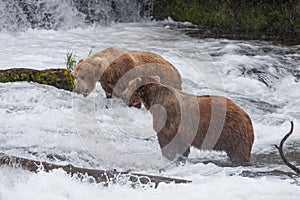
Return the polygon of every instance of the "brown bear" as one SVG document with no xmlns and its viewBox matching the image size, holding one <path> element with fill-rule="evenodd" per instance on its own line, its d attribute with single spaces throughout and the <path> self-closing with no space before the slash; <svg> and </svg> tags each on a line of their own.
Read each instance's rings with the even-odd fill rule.
<svg viewBox="0 0 300 200">
<path fill-rule="evenodd" d="M 153 117 L 153 127 L 157 134 L 163 156 L 170 160 L 174 160 L 177 155 L 182 156 L 188 156 L 190 145 L 199 149 L 210 150 L 225 151 L 233 164 L 243 165 L 249 162 L 252 147 L 254 140 L 253 126 L 250 118 L 247 113 L 229 99 L 221 96 L 199 96 L 188 94 L 168 86 L 161 84 L 159 76 L 153 77 L 145 77 L 137 78 L 129 82 L 128 88 L 123 92 L 129 100 L 129 106 L 133 106 L 137 103 L 142 102 L 146 109 L 150 111 Z"/>
<path fill-rule="evenodd" d="M 86 97 L 93 90 L 97 81 L 99 81 L 106 94 L 107 98 L 111 98 L 113 94 L 116 96 L 121 97 L 121 93 L 126 89 L 129 81 L 137 77 L 146 76 L 159 76 L 163 84 L 168 85 L 180 90 L 182 82 L 180 74 L 174 66 L 159 55 L 151 52 L 133 51 L 128 51 L 110 47 L 96 53 L 85 59 L 81 59 L 77 64 L 74 71 L 74 75 L 76 82 L 75 92 L 82 94 Z"/>
</svg>

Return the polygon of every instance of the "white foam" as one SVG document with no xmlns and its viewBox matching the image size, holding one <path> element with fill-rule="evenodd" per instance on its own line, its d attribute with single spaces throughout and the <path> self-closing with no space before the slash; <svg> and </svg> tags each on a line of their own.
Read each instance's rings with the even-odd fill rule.
<svg viewBox="0 0 300 200">
<path fill-rule="evenodd" d="M 209 39 L 199 40 L 190 38 L 179 32 L 155 26 L 152 22 L 148 24 L 117 24 L 110 27 L 98 27 L 80 28 L 63 31 L 30 30 L 16 34 L 0 33 L 1 38 L 0 43 L 0 68 L 27 67 L 40 69 L 51 68 L 64 68 L 66 53 L 71 50 L 77 55 L 77 59 L 85 57 L 92 48 L 94 52 L 109 46 L 157 52 L 176 66 L 184 79 L 183 87 L 185 91 L 196 94 L 223 94 L 232 99 L 249 113 L 253 121 L 255 132 L 254 154 L 277 152 L 274 146 L 290 128 L 289 121 L 295 120 L 295 134 L 290 138 L 289 143 L 299 142 L 299 116 L 300 100 L 299 82 L 295 82 L 292 72 L 286 69 L 299 65 L 296 54 L 290 53 L 284 54 L 290 47 L 274 46 L 264 43 Z M 87 98 L 48 86 L 30 83 L 0 83 L 0 127 L 0 148 L 3 152 L 36 159 L 47 160 L 47 154 L 58 154 L 69 158 L 64 163 L 71 163 L 78 166 L 105 168 L 114 166 L 120 169 L 130 169 L 152 173 L 166 161 L 162 158 L 155 133 L 152 128 L 151 115 L 144 109 L 127 108 L 122 101 L 114 99 L 107 100 L 100 86 Z M 7 199 L 38 199 L 42 198 L 57 199 L 80 199 L 98 197 L 114 199 L 120 197 L 131 199 L 143 197 L 150 199 L 167 197 L 176 199 L 201 197 L 205 198 L 242 199 L 276 198 L 280 194 L 283 199 L 296 199 L 299 194 L 299 187 L 290 181 L 274 177 L 266 177 L 253 179 L 236 176 L 243 170 L 255 170 L 255 167 L 243 168 L 223 168 L 215 165 L 191 164 L 164 173 L 168 176 L 177 176 L 193 180 L 193 184 L 181 185 L 162 185 L 156 190 L 135 190 L 135 196 L 131 195 L 133 190 L 125 186 L 106 188 L 97 185 L 79 181 L 66 175 L 60 171 L 49 173 L 30 174 L 26 172 L 0 167 L 0 177 L 0 198 Z M 83 105 L 92 104 L 85 110 L 94 114 L 95 125 L 98 136 L 91 139 L 99 153 L 104 155 L 106 159 L 92 156 L 78 134 L 79 127 L 74 118 L 74 99 Z M 255 68 L 264 70 L 267 65 L 267 72 L 273 73 L 277 67 L 286 66 L 278 72 L 278 79 L 272 79 L 274 83 L 271 88 L 258 80 L 257 76 L 249 76 L 239 71 L 242 64 L 248 69 Z M 191 157 L 197 159 L 215 158 L 227 162 L 226 154 L 203 154 L 193 148 Z M 261 48 L 267 47 L 282 51 L 283 55 L 262 52 Z M 152 151 L 156 152 L 157 157 L 146 158 L 134 155 Z M 290 170 L 281 165 L 275 164 L 265 168 L 271 171 L 274 166 L 286 171 Z M 116 146 L 108 151 L 103 151 L 104 145 Z M 93 131 L 92 127 L 84 127 Z M 124 156 L 119 152 L 125 152 Z"/>
</svg>

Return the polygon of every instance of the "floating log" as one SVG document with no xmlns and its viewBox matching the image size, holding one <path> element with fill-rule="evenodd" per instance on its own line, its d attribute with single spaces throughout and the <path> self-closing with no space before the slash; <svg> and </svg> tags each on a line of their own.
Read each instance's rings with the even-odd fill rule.
<svg viewBox="0 0 300 200">
<path fill-rule="evenodd" d="M 74 80 L 72 73 L 67 69 L 52 69 L 40 70 L 21 68 L 11 68 L 13 69 L 0 70 L 0 82 L 4 83 L 7 82 L 25 81 L 30 82 L 36 82 L 36 83 L 49 85 L 62 89 L 70 91 L 73 91 L 75 83 Z"/>
<path fill-rule="evenodd" d="M 44 162 L 22 158 L 14 156 L 10 156 L 0 152 L 0 166 L 2 165 L 21 168 L 29 171 L 37 173 L 41 170 L 48 172 L 55 169 L 61 169 L 63 170 L 72 176 L 77 175 L 78 177 L 82 176 L 87 175 L 94 178 L 96 183 L 104 183 L 104 185 L 108 185 L 109 183 L 113 183 L 118 181 L 119 179 L 126 178 L 132 185 L 137 184 L 141 184 L 143 185 L 154 184 L 155 189 L 160 182 L 166 183 L 188 183 L 192 182 L 188 180 L 172 178 L 152 175 L 135 173 L 129 172 L 122 172 L 115 170 L 103 170 L 82 168 L 71 165 L 72 164 L 66 165 L 61 165 Z"/>
</svg>

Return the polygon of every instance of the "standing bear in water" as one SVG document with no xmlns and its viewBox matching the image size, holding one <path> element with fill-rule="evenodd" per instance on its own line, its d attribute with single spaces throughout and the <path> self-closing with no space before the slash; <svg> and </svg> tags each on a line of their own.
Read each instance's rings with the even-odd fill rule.
<svg viewBox="0 0 300 200">
<path fill-rule="evenodd" d="M 106 94 L 107 98 L 111 98 L 114 95 L 121 98 L 121 93 L 126 89 L 128 82 L 138 77 L 145 76 L 159 76 L 163 84 L 168 85 L 180 90 L 182 82 L 180 74 L 174 66 L 159 55 L 151 52 L 131 51 L 122 50 L 117 48 L 107 48 L 85 59 L 81 59 L 77 64 L 74 71 L 74 75 L 76 82 L 75 92 L 88 96 L 94 88 L 96 83 L 99 81 Z M 138 103 L 137 107 L 141 107 Z"/>
<path fill-rule="evenodd" d="M 124 91 L 124 95 L 129 99 L 129 106 L 133 106 L 142 102 L 146 109 L 150 111 L 153 117 L 153 127 L 157 134 L 163 156 L 170 160 L 174 160 L 178 156 L 188 156 L 189 152 L 190 146 L 205 150 L 225 151 L 233 164 L 243 165 L 249 162 L 252 147 L 254 140 L 254 134 L 251 120 L 247 113 L 229 99 L 224 97 L 216 96 L 201 96 L 191 95 L 162 84 L 158 76 L 153 77 L 145 77 L 137 78 L 129 82 L 128 88 Z"/>
</svg>

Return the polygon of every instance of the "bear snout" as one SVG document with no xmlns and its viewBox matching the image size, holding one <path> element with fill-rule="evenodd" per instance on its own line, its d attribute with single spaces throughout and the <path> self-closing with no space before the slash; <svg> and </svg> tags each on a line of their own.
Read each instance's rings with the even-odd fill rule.
<svg viewBox="0 0 300 200">
<path fill-rule="evenodd" d="M 142 107 L 142 103 L 138 101 L 134 100 L 133 100 L 132 96 L 129 101 L 130 102 L 126 101 L 128 102 L 128 106 L 131 107 L 135 107 L 140 109 Z"/>
<path fill-rule="evenodd" d="M 80 89 L 76 86 L 73 91 L 74 92 L 78 94 L 81 94 Z"/>
<path fill-rule="evenodd" d="M 129 102 L 128 106 L 131 107 L 135 106 L 139 103 Z"/>
<path fill-rule="evenodd" d="M 81 94 L 85 97 L 87 97 L 89 94 L 88 90 L 82 87 L 77 84 L 75 87 L 76 88 L 72 91 L 78 94 Z"/>
</svg>

